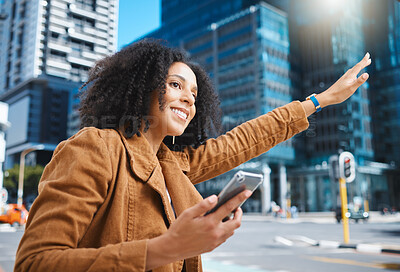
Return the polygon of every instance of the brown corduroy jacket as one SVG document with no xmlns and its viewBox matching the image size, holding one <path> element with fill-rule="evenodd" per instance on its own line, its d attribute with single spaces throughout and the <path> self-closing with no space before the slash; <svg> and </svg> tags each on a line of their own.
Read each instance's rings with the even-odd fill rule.
<svg viewBox="0 0 400 272">
<path fill-rule="evenodd" d="M 243 124 L 216 139 L 210 139 L 203 145 L 196 149 L 188 148 L 181 152 L 173 152 L 162 144 L 156 156 L 144 136 L 137 136 L 127 139 L 115 130 L 107 129 L 85 128 L 69 139 L 59 144 L 54 153 L 51 161 L 46 167 L 39 185 L 39 194 L 31 209 L 25 231 L 17 252 L 15 271 L 141 271 L 145 271 L 147 241 L 151 238 L 161 235 L 175 219 L 174 211 L 179 216 L 183 211 L 199 202 L 202 198 L 195 188 L 194 184 L 207 180 L 234 168 L 242 163 L 263 153 L 277 144 L 308 128 L 308 122 L 303 108 L 300 102 L 296 101 Z M 201 260 L 199 256 L 185 260 L 186 271 L 201 271 Z M 157 268 L 152 271 L 182 271 L 184 260 Z M 174 207 L 173 210 L 167 194 L 167 187 Z"/>
</svg>

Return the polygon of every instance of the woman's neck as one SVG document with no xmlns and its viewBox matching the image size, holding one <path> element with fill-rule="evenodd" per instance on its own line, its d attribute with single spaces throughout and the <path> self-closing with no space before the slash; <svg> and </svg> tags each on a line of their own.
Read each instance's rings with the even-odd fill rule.
<svg viewBox="0 0 400 272">
<path fill-rule="evenodd" d="M 145 132 L 141 131 L 141 134 L 146 138 L 150 145 L 153 150 L 154 154 L 158 154 L 157 153 L 162 142 L 164 138 L 163 136 L 150 129 L 149 129 Z"/>
</svg>

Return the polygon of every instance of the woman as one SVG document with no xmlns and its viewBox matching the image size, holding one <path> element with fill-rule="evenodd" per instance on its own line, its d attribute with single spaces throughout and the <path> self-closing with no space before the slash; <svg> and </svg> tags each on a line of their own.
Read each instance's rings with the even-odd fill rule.
<svg viewBox="0 0 400 272">
<path fill-rule="evenodd" d="M 308 125 L 307 119 L 316 109 L 315 98 L 322 108 L 346 100 L 369 76 L 364 74 L 357 78 L 357 74 L 370 63 L 369 54 L 326 91 L 302 102 L 296 101 L 241 125 L 226 134 L 214 139 L 207 139 L 207 133 L 218 116 L 218 102 L 206 73 L 198 66 L 190 62 L 183 52 L 168 48 L 155 41 L 146 40 L 128 46 L 117 53 L 98 62 L 90 72 L 80 110 L 83 129 L 69 139 L 59 144 L 50 163 L 46 167 L 39 185 L 39 195 L 32 207 L 24 235 L 17 252 L 15 271 L 201 271 L 201 261 L 198 255 L 212 250 L 229 238 L 240 225 L 242 214 L 241 208 L 236 210 L 232 219 L 222 223 L 223 218 L 239 204 L 250 196 L 250 191 L 243 192 L 225 204 L 214 213 L 204 216 L 206 212 L 215 206 L 217 199 L 215 195 L 203 200 L 193 185 L 232 169 L 242 163 L 265 152 L 277 144 L 306 129 Z"/>
</svg>

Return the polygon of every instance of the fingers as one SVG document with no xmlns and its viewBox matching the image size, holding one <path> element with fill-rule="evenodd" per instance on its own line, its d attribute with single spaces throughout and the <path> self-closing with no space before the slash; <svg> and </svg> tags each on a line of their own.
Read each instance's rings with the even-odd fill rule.
<svg viewBox="0 0 400 272">
<path fill-rule="evenodd" d="M 363 73 L 357 80 L 355 83 L 357 89 L 359 87 L 364 83 L 365 83 L 368 78 L 369 78 L 369 74 L 367 73 Z"/>
<path fill-rule="evenodd" d="M 238 206 L 248 198 L 251 196 L 252 192 L 248 190 L 245 190 L 225 203 L 225 204 L 218 208 L 219 209 L 212 214 L 218 221 L 224 220 L 222 219 L 226 217 L 226 216 L 230 215 L 231 212 L 237 209 Z"/>
<path fill-rule="evenodd" d="M 218 199 L 216 195 L 213 195 L 209 197 L 201 201 L 201 202 L 194 206 L 186 210 L 185 209 L 185 213 L 189 215 L 190 218 L 193 218 L 204 215 L 206 212 L 213 208 L 216 204 Z"/>
<path fill-rule="evenodd" d="M 357 76 L 360 71 L 366 67 L 371 64 L 370 54 L 367 52 L 363 59 L 358 63 L 351 69 L 350 70 L 352 75 Z"/>
<path fill-rule="evenodd" d="M 231 223 L 235 224 L 235 228 L 239 228 L 241 223 L 243 212 L 241 208 L 239 207 L 234 213 L 233 219 L 226 223 L 229 223 L 227 224 Z"/>
</svg>

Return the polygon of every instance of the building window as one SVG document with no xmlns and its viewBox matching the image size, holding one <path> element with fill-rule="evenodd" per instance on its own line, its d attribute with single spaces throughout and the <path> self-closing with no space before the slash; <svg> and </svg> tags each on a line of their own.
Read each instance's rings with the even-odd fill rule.
<svg viewBox="0 0 400 272">
<path fill-rule="evenodd" d="M 363 112 L 365 116 L 369 116 L 369 105 L 365 103 L 363 105 Z"/>
<path fill-rule="evenodd" d="M 370 138 L 367 138 L 365 139 L 366 149 L 370 151 L 372 150 L 372 146 L 371 139 Z"/>
<path fill-rule="evenodd" d="M 356 137 L 355 140 L 355 144 L 356 148 L 362 148 L 362 139 L 360 137 Z"/>
<path fill-rule="evenodd" d="M 354 119 L 353 124 L 354 122 L 354 129 L 356 130 L 360 130 L 361 128 L 361 121 L 358 119 Z"/>
</svg>

